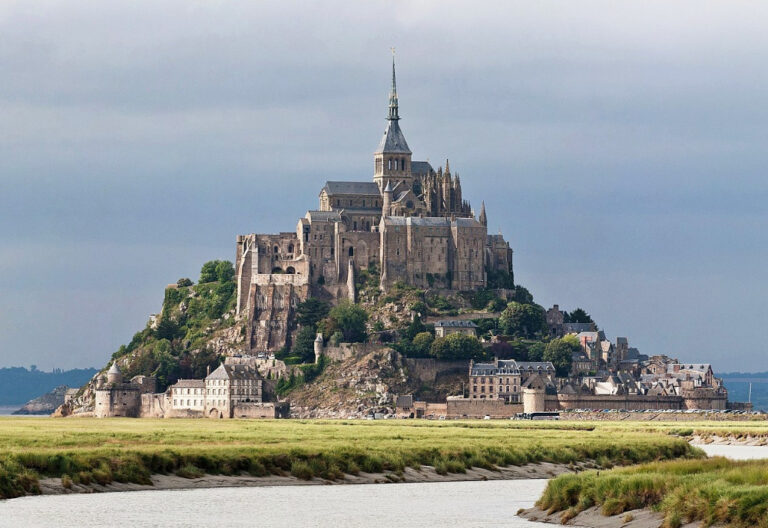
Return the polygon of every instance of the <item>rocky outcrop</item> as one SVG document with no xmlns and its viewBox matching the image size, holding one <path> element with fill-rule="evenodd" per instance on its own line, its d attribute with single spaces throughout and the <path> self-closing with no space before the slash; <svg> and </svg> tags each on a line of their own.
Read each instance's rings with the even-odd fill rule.
<svg viewBox="0 0 768 528">
<path fill-rule="evenodd" d="M 57 387 L 50 392 L 29 401 L 18 410 L 13 413 L 15 415 L 48 415 L 54 412 L 60 406 L 64 403 L 65 395 L 68 388 L 65 384 Z"/>
<path fill-rule="evenodd" d="M 426 384 L 417 376 L 411 375 L 407 361 L 396 351 L 382 346 L 373 350 L 363 345 L 359 347 L 359 353 L 341 361 L 332 361 L 317 379 L 292 391 L 288 397 L 291 403 L 291 416 L 297 418 L 361 418 L 376 414 L 393 415 L 395 398 L 399 394 L 427 395 L 436 401 L 444 401 L 447 394 L 457 394 L 461 386 L 461 376 L 439 378 L 434 384 Z"/>
</svg>

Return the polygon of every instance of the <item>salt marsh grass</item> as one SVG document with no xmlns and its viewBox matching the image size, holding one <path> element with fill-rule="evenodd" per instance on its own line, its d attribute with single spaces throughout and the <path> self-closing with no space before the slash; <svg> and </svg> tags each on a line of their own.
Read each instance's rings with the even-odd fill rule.
<svg viewBox="0 0 768 528">
<path fill-rule="evenodd" d="M 491 468 L 540 462 L 571 464 L 590 461 L 602 467 L 702 455 L 682 439 L 671 435 L 596 427 L 591 424 L 511 422 L 347 421 L 256 420 L 176 420 L 71 418 L 67 419 L 1 418 L 0 423 L 0 499 L 39 492 L 39 478 L 56 477 L 73 484 L 107 483 L 112 481 L 148 484 L 152 474 L 175 474 L 192 478 L 204 474 L 292 475 L 303 479 L 320 478 L 335 480 L 346 474 L 365 472 L 398 474 L 408 467 L 432 466 L 442 473 L 461 473 L 472 467 Z"/>
</svg>

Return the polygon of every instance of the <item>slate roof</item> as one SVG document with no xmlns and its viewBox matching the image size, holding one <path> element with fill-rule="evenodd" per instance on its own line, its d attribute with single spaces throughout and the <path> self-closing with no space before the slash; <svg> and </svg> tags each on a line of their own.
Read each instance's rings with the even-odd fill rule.
<svg viewBox="0 0 768 528">
<path fill-rule="evenodd" d="M 322 190 L 325 190 L 327 194 L 332 195 L 340 194 L 345 195 L 371 195 L 380 196 L 378 185 L 373 182 L 336 181 L 327 181 Z"/>
<path fill-rule="evenodd" d="M 399 126 L 398 120 L 394 119 L 388 120 L 388 124 L 384 134 L 375 153 L 394 153 L 411 154 L 410 150 L 403 134 Z"/>
<path fill-rule="evenodd" d="M 594 330 L 594 326 L 593 323 L 563 323 L 563 331 L 566 333 L 573 333 L 590 332 Z"/>
<path fill-rule="evenodd" d="M 205 388 L 205 380 L 199 379 L 179 379 L 171 388 Z"/>
<path fill-rule="evenodd" d="M 456 218 L 455 221 L 456 225 L 460 227 L 476 227 L 483 228 L 482 224 L 473 218 Z"/>
<path fill-rule="evenodd" d="M 325 221 L 341 221 L 340 213 L 337 211 L 308 211 L 307 214 L 312 222 Z"/>
<path fill-rule="evenodd" d="M 433 325 L 436 327 L 448 327 L 471 328 L 477 328 L 477 326 L 474 322 L 465 320 L 440 320 Z"/>
<path fill-rule="evenodd" d="M 234 365 L 222 364 L 205 379 L 212 379 L 246 380 L 259 379 L 259 375 L 250 367 L 246 365 Z"/>
<path fill-rule="evenodd" d="M 421 175 L 423 174 L 427 174 L 434 171 L 430 163 L 426 161 L 411 161 L 411 170 L 412 174 L 417 174 Z"/>
</svg>

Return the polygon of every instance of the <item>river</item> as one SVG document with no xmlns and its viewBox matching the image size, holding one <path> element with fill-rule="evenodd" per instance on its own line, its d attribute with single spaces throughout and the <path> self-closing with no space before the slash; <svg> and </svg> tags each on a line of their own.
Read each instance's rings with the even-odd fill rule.
<svg viewBox="0 0 768 528">
<path fill-rule="evenodd" d="M 86 528 L 121 525 L 139 528 L 204 526 L 219 527 L 259 526 L 296 528 L 301 527 L 345 528 L 350 527 L 387 527 L 410 528 L 433 527 L 505 527 L 516 528 L 553 527 L 547 524 L 530 522 L 516 517 L 517 509 L 531 507 L 546 487 L 546 479 L 524 480 L 397 484 L 314 486 L 293 486 L 147 491 L 82 495 L 27 497 L 0 502 L 0 527 L 17 527 L 38 528 L 54 526 L 65 528 Z M 737 459 L 768 458 L 768 447 L 707 445 L 701 446 L 709 455 L 722 455 Z"/>
</svg>

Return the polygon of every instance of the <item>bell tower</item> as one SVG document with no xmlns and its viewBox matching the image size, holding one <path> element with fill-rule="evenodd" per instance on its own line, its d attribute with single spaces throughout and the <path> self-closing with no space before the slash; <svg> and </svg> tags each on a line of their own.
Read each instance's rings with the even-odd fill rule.
<svg viewBox="0 0 768 528">
<path fill-rule="evenodd" d="M 413 179 L 411 171 L 411 159 L 412 153 L 399 126 L 399 112 L 395 70 L 394 53 L 393 49 L 392 76 L 392 84 L 389 99 L 389 107 L 387 119 L 388 123 L 383 137 L 374 155 L 374 181 L 378 186 L 381 193 L 388 184 L 400 191 L 412 188 Z"/>
</svg>

